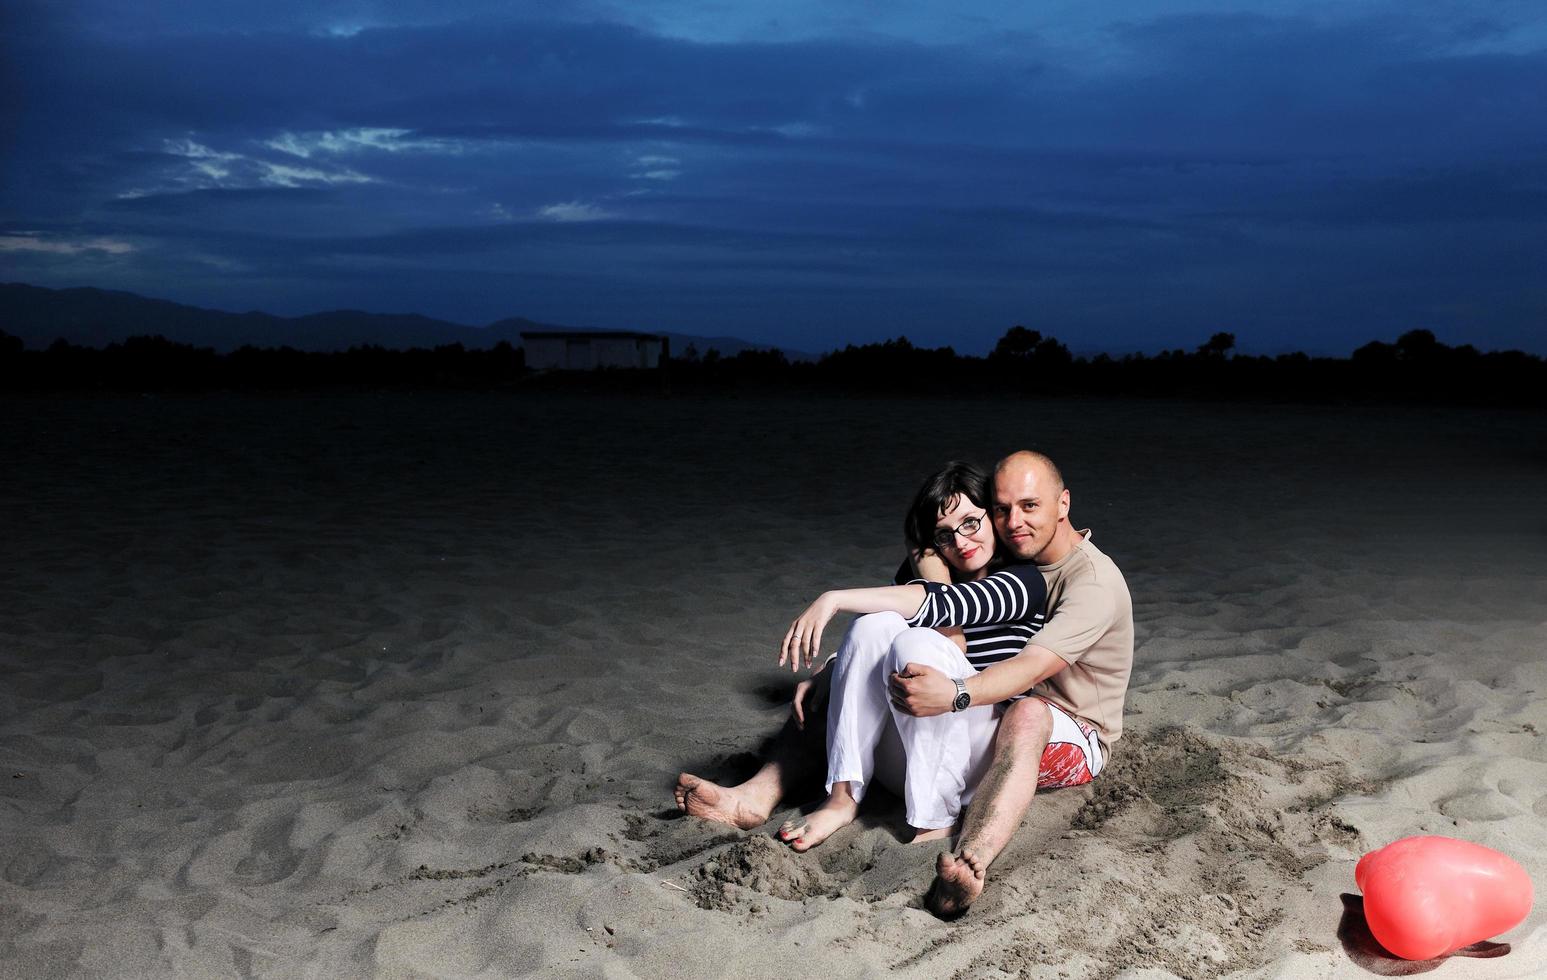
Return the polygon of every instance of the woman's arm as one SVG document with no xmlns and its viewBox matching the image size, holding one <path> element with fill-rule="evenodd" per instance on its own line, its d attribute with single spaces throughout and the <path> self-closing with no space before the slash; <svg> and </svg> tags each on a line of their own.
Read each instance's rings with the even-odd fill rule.
<svg viewBox="0 0 1547 980">
<path fill-rule="evenodd" d="M 890 611 L 905 617 L 911 626 L 932 628 L 984 625 L 1029 619 L 1046 604 L 1046 584 L 1034 564 L 1009 565 L 981 580 L 950 585 L 928 582 L 870 588 L 835 590 L 824 593 L 794 621 L 780 646 L 779 666 L 789 663 L 792 671 L 798 671 L 803 664 L 809 666 L 819 652 L 823 628 L 840 612 L 863 614 Z"/>
<path fill-rule="evenodd" d="M 840 613 L 864 614 L 890 611 L 906 618 L 917 614 L 926 597 L 925 586 L 920 583 L 869 588 L 834 590 L 822 594 L 792 624 L 780 646 L 779 667 L 788 662 L 792 671 L 798 671 L 803 664 L 809 667 L 820 649 L 822 631 L 834 616 Z"/>
<path fill-rule="evenodd" d="M 914 577 L 943 584 L 951 584 L 951 569 L 938 552 L 932 549 L 910 551 L 910 560 Z M 967 650 L 967 643 L 964 631 L 961 627 L 937 627 L 936 631 L 950 640 L 965 654 Z"/>
<path fill-rule="evenodd" d="M 1027 620 L 1043 609 L 1046 602 L 1046 584 L 1036 566 L 1028 563 L 1005 566 L 984 579 L 948 585 L 931 582 L 922 583 L 928 594 L 916 613 L 908 617 L 910 626 L 935 628 L 943 626 L 974 626 Z"/>
</svg>

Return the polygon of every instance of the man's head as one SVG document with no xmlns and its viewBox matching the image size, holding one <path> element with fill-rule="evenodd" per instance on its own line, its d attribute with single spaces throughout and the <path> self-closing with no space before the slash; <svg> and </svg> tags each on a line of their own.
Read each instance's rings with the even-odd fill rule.
<svg viewBox="0 0 1547 980">
<path fill-rule="evenodd" d="M 995 469 L 993 479 L 993 502 L 990 513 L 999 539 L 1016 558 L 1046 564 L 1059 560 L 1072 545 L 1068 521 L 1070 494 L 1057 467 L 1050 458 L 1038 452 L 1019 451 L 1000 460 Z"/>
</svg>

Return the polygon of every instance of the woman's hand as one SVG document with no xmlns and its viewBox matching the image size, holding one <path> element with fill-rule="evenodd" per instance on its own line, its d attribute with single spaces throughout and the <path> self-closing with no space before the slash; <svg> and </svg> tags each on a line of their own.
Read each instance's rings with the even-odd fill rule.
<svg viewBox="0 0 1547 980">
<path fill-rule="evenodd" d="M 798 730 L 804 730 L 807 708 L 806 701 L 815 684 L 817 677 L 830 665 L 830 661 L 824 663 L 813 672 L 811 676 L 800 681 L 795 688 L 792 704 L 792 714 Z"/>
<path fill-rule="evenodd" d="M 792 672 L 798 672 L 802 665 L 809 666 L 820 650 L 822 631 L 838 611 L 838 604 L 833 593 L 828 592 L 821 595 L 797 618 L 789 629 L 781 645 L 778 666 L 783 667 L 788 660 Z"/>
<path fill-rule="evenodd" d="M 932 549 L 924 549 L 911 553 L 915 574 L 920 578 L 944 584 L 950 584 L 952 580 L 950 566 L 938 552 Z"/>
</svg>

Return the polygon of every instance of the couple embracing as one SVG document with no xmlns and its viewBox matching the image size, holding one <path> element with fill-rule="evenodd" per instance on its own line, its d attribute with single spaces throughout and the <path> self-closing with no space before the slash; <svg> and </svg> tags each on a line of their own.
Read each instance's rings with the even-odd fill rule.
<svg viewBox="0 0 1547 980">
<path fill-rule="evenodd" d="M 678 808 L 696 817 L 749 829 L 763 824 L 812 763 L 802 747 L 806 732 L 818 729 L 825 704 L 826 798 L 816 809 L 783 823 L 777 836 L 796 850 L 807 851 L 853 820 L 869 787 L 879 783 L 902 798 L 915 842 L 946 838 L 961 829 L 956 849 L 940 853 L 926 905 L 942 918 L 962 914 L 982 892 L 989 867 L 1016 831 L 1037 790 L 1084 784 L 1099 775 L 1121 730 L 1123 706 L 1133 658 L 1132 606 L 1125 580 L 1115 564 L 1069 521 L 1071 496 L 1056 465 L 1045 455 L 1024 450 L 1001 459 L 990 476 L 970 464 L 950 463 L 921 487 L 903 523 L 910 553 L 893 586 L 825 592 L 793 622 L 780 647 L 779 663 L 798 670 L 815 662 L 828 621 L 841 612 L 858 614 L 835 654 L 796 690 L 794 714 L 760 771 L 738 786 L 721 786 L 683 772 L 675 791 Z"/>
</svg>

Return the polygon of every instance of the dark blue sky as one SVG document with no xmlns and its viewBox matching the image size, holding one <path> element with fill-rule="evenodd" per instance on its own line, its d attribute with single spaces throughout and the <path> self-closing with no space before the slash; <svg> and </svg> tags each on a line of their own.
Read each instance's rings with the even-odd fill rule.
<svg viewBox="0 0 1547 980">
<path fill-rule="evenodd" d="M 1547 351 L 1547 8 L 1533 2 L 886 2 L 437 2 L 3 0 L 0 280 L 116 288 L 217 308 L 295 314 L 345 307 L 484 323 L 513 314 L 563 324 L 731 335 L 813 351 L 896 336 L 979 354 L 1015 322 L 1042 329 L 1081 351 L 1190 347 L 1225 329 L 1249 352 L 1341 352 L 1421 326 L 1448 342 Z"/>
</svg>

